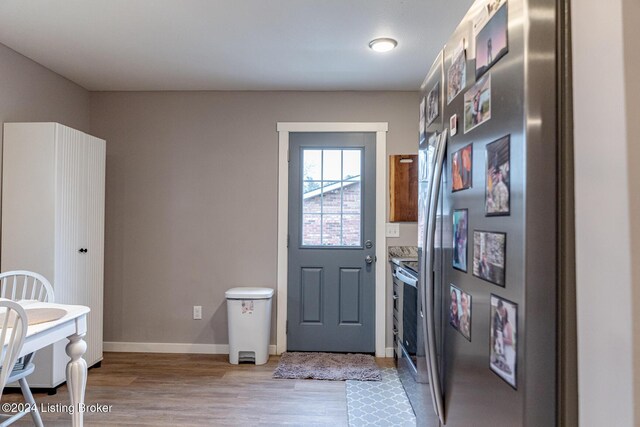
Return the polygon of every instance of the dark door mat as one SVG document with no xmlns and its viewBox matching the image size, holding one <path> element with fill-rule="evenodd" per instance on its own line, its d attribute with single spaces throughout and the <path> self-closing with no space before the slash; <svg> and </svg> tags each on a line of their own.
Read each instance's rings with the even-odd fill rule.
<svg viewBox="0 0 640 427">
<path fill-rule="evenodd" d="M 337 380 L 381 381 L 382 376 L 373 356 L 364 354 L 350 354 L 303 352 L 284 352 L 281 357 L 279 364 L 273 374 L 273 378 L 286 379 L 304 379 Z"/>
</svg>

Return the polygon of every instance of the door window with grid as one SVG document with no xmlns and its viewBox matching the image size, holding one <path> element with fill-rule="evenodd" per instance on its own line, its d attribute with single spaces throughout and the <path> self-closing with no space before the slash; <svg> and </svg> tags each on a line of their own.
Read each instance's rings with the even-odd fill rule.
<svg viewBox="0 0 640 427">
<path fill-rule="evenodd" d="M 328 246 L 361 247 L 361 217 L 362 211 L 361 176 L 363 149 L 332 149 L 302 148 L 302 155 L 303 172 L 302 177 L 302 246 Z"/>
</svg>

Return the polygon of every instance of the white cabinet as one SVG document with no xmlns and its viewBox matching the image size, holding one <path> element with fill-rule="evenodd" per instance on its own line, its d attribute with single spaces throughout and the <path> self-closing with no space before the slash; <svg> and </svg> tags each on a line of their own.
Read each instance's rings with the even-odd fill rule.
<svg viewBox="0 0 640 427">
<path fill-rule="evenodd" d="M 5 123 L 4 130 L 2 168 L 2 227 L 0 269 L 4 271 L 21 269 L 34 271 L 44 275 L 53 285 L 56 302 L 89 306 L 86 361 L 91 366 L 102 360 L 104 231 L 105 163 L 105 141 L 56 123 Z M 54 387 L 65 381 L 65 369 L 68 358 L 64 349 L 67 344 L 65 340 L 38 352 L 35 359 L 36 371 L 29 378 L 30 387 Z"/>
</svg>

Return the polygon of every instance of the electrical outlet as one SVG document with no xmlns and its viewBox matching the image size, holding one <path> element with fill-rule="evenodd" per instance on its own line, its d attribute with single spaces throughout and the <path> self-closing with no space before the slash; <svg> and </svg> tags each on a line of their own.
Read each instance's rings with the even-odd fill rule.
<svg viewBox="0 0 640 427">
<path fill-rule="evenodd" d="M 202 318 L 202 306 L 193 306 L 193 319 L 196 320 L 201 320 Z"/>
<path fill-rule="evenodd" d="M 395 223 L 387 223 L 386 226 L 386 236 L 384 237 L 399 237 L 400 235 L 400 229 L 399 224 Z"/>
</svg>

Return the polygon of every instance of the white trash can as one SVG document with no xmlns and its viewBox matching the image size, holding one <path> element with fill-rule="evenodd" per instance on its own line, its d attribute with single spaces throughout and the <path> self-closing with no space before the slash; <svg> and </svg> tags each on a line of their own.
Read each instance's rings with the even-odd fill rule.
<svg viewBox="0 0 640 427">
<path fill-rule="evenodd" d="M 227 290 L 225 294 L 227 302 L 229 345 L 229 363 L 234 364 L 241 362 L 253 362 L 257 365 L 268 363 L 269 351 L 272 297 L 275 291 L 271 288 L 251 287 L 238 287 Z"/>
</svg>

